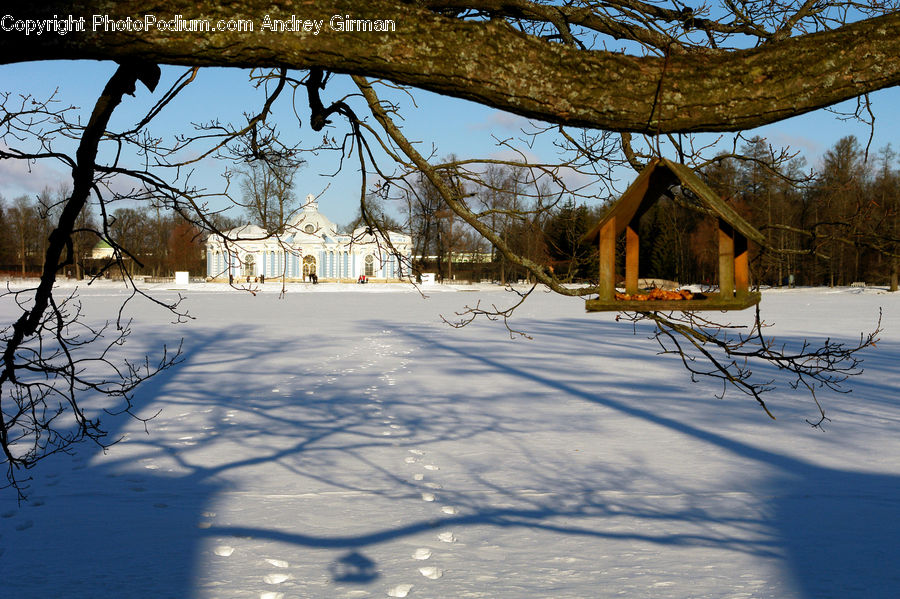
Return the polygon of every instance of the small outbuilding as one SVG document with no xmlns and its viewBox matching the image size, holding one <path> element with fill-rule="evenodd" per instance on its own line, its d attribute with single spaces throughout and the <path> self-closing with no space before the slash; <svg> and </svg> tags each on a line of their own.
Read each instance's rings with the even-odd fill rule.
<svg viewBox="0 0 900 599">
<path fill-rule="evenodd" d="M 748 240 L 763 246 L 765 237 L 728 205 L 686 165 L 670 161 L 664 158 L 655 158 L 649 163 L 625 192 L 600 221 L 583 238 L 599 245 L 599 298 L 585 302 L 588 311 L 670 311 L 737 310 L 750 307 L 760 302 L 760 293 L 750 291 Z M 693 193 L 700 209 L 718 220 L 718 292 L 705 294 L 665 294 L 648 292 L 639 288 L 639 220 L 648 209 L 663 197 L 671 197 L 673 189 L 679 186 Z M 625 293 L 616 293 L 616 242 L 624 232 L 625 238 Z"/>
</svg>

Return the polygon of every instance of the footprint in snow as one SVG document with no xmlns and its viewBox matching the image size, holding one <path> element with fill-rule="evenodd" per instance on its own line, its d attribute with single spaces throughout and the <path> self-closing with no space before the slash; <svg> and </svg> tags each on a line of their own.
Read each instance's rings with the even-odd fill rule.
<svg viewBox="0 0 900 599">
<path fill-rule="evenodd" d="M 260 599 L 284 599 L 284 593 L 278 592 L 262 592 L 260 595 Z"/>
<path fill-rule="evenodd" d="M 226 545 L 221 545 L 214 548 L 214 552 L 217 556 L 228 557 L 232 555 L 234 551 L 234 547 Z"/>
<path fill-rule="evenodd" d="M 424 456 L 425 452 L 421 450 L 415 449 L 411 449 L 410 448 L 409 453 L 419 456 Z"/>
<path fill-rule="evenodd" d="M 413 464 L 417 462 L 417 458 L 412 456 L 409 456 L 404 459 L 405 463 L 409 464 Z"/>
<path fill-rule="evenodd" d="M 422 500 L 428 502 L 434 502 L 436 498 L 434 494 L 429 492 L 423 492 L 421 495 Z"/>
<path fill-rule="evenodd" d="M 428 566 L 419 568 L 419 572 L 425 577 L 434 580 L 441 578 L 444 572 L 439 568 L 432 566 Z"/>
<path fill-rule="evenodd" d="M 439 534 L 438 537 L 439 540 L 446 543 L 453 543 L 457 540 L 453 532 L 448 531 Z"/>
<path fill-rule="evenodd" d="M 443 506 L 441 509 L 444 514 L 452 515 L 456 515 L 458 513 L 458 509 L 456 507 L 452 506 Z"/>
<path fill-rule="evenodd" d="M 264 576 L 263 580 L 268 584 L 279 584 L 284 582 L 292 578 L 291 575 L 284 573 L 271 573 Z"/>
<path fill-rule="evenodd" d="M 413 559 L 421 561 L 429 559 L 432 555 L 432 551 L 428 548 L 418 548 L 412 555 Z"/>
<path fill-rule="evenodd" d="M 400 598 L 407 597 L 410 591 L 413 587 L 413 584 L 400 584 L 395 586 L 388 590 L 387 594 L 391 597 Z"/>
<path fill-rule="evenodd" d="M 23 531 L 31 528 L 34 524 L 32 520 L 27 520 L 15 526 L 15 530 L 19 531 Z"/>
<path fill-rule="evenodd" d="M 269 564 L 275 567 L 280 568 L 288 568 L 290 564 L 286 561 L 277 559 L 268 558 L 264 560 Z"/>
<path fill-rule="evenodd" d="M 437 466 L 430 464 L 428 464 L 423 467 L 427 470 L 434 471 L 441 469 Z"/>
</svg>

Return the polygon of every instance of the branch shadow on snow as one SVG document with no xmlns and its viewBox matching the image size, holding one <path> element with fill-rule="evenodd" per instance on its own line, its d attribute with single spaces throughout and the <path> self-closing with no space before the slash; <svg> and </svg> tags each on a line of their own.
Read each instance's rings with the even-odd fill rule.
<svg viewBox="0 0 900 599">
<path fill-rule="evenodd" d="M 0 543 L 9 543 L 0 562 L 0 571 L 10 596 L 27 598 L 59 593 L 74 597 L 191 597 L 195 581 L 194 556 L 198 553 L 204 517 L 213 498 L 224 488 L 220 482 L 177 472 L 139 454 L 120 460 L 111 457 L 129 443 L 118 443 L 107 452 L 87 443 L 77 446 L 68 454 L 59 454 L 46 459 L 33 472 L 27 490 L 28 500 L 19 506 L 8 494 L 3 496 Z M 178 376 L 177 366 L 144 384 L 135 399 L 136 410 L 146 417 L 155 413 L 154 402 Z M 125 414 L 102 417 L 103 428 L 109 432 L 109 440 L 134 436 L 140 425 Z M 184 358 L 190 362 L 197 349 L 187 351 Z"/>
<path fill-rule="evenodd" d="M 27 504 L 18 507 L 10 497 L 3 497 L 0 524 L 0 568 L 13 595 L 24 599 L 35 587 L 35 579 L 43 579 L 42 588 L 69 589 L 75 597 L 200 597 L 206 576 L 200 564 L 225 560 L 231 533 L 218 526 L 217 499 L 223 492 L 252 492 L 241 474 L 255 467 L 272 467 L 269 473 L 281 479 L 285 496 L 326 488 L 330 492 L 360 492 L 390 501 L 409 497 L 419 492 L 410 481 L 370 459 L 370 451 L 390 450 L 412 435 L 422 433 L 435 440 L 457 440 L 499 426 L 491 420 L 461 422 L 451 411 L 440 419 L 397 418 L 406 433 L 386 439 L 378 425 L 380 407 L 367 393 L 366 354 L 352 356 L 361 366 L 356 374 L 344 372 L 340 382 L 329 363 L 304 367 L 304 358 L 314 361 L 318 335 L 306 333 L 300 341 L 273 344 L 245 326 L 187 335 L 183 363 L 142 385 L 136 398 L 137 411 L 143 418 L 161 411 L 144 432 L 141 424 L 124 416 L 104 419 L 112 439 L 125 434 L 126 441 L 112 447 L 107 454 L 88 446 L 79 447 L 75 456 L 56 456 L 35 471 Z M 351 543 L 332 562 L 328 571 L 334 583 L 366 586 L 380 577 L 376 562 L 356 549 L 365 543 Z M 148 334 L 140 339 L 150 353 L 170 339 Z M 272 538 L 263 528 L 249 526 L 245 536 Z M 281 392 L 267 381 L 293 382 L 293 388 Z M 286 362 L 296 363 L 296 370 L 285 371 Z M 258 591 L 273 588 L 260 581 Z"/>
<path fill-rule="evenodd" d="M 3 509 L 0 570 L 13 596 L 26 597 L 35 576 L 78 597 L 195 597 L 207 582 L 201 563 L 228 557 L 215 554 L 229 539 L 244 537 L 336 552 L 327 573 L 333 583 L 367 586 L 381 578 L 373 547 L 436 529 L 435 520 L 415 512 L 400 516 L 402 524 L 345 523 L 339 532 L 297 532 L 297 526 L 280 526 L 258 514 L 217 514 L 217 497 L 225 492 L 253 492 L 252 483 L 240 476 L 247 468 L 265 466 L 285 495 L 319 491 L 358 493 L 399 508 L 422 489 L 404 473 L 384 467 L 378 453 L 502 434 L 519 460 L 511 465 L 537 487 L 557 490 L 551 494 L 526 494 L 471 464 L 463 473 L 476 491 L 444 488 L 441 499 L 460 507 L 460 513 L 440 519 L 439 527 L 460 530 L 475 526 L 531 530 L 599 542 L 635 541 L 663 548 L 704 547 L 782 561 L 802 597 L 878 595 L 878 590 L 895 588 L 900 574 L 893 549 L 900 534 L 900 479 L 895 476 L 830 468 L 732 436 L 719 417 L 726 408 L 705 389 L 685 398 L 686 376 L 662 381 L 628 372 L 602 373 L 603 356 L 645 361 L 653 346 L 633 342 L 630 330 L 572 320 L 525 324 L 534 337 L 555 339 L 545 346 L 552 363 L 528 353 L 519 357 L 513 344 L 462 333 L 435 336 L 432 329 L 392 321 L 371 321 L 361 335 L 388 330 L 429 360 L 423 366 L 442 368 L 447 376 L 475 382 L 479 375 L 498 375 L 526 382 L 522 391 L 558 404 L 587 404 L 703 444 L 763 478 L 747 484 L 770 508 L 751 512 L 687 501 L 691 490 L 671 488 L 672 497 L 653 497 L 644 490 L 671 484 L 671 480 L 651 481 L 639 461 L 618 460 L 595 464 L 591 472 L 565 461 L 543 464 L 528 439 L 531 420 L 481 407 L 505 401 L 503 388 L 430 389 L 421 380 L 389 391 L 397 434 L 385 439 L 379 426 L 384 405 L 373 399 L 365 349 L 352 357 L 359 369 L 338 372 L 333 363 L 316 357 L 316 333 L 304 334 L 302 341 L 273 344 L 243 327 L 190 334 L 183 366 L 151 381 L 139 391 L 146 415 L 163 410 L 146 435 L 126 419 L 109 421 L 128 433 L 128 443 L 113 449 L 108 456 L 93 455 L 84 447 L 76 458 L 55 457 L 58 467 L 35 479 L 30 505 Z M 598 371 L 586 373 L 576 357 L 595 351 Z M 864 392 L 887 393 L 893 386 L 870 381 L 857 386 Z M 741 406 L 734 419 L 764 417 L 752 406 Z M 900 347 L 881 347 L 882 355 L 898 355 Z M 162 339 L 150 336 L 146 346 L 151 351 Z M 420 398 L 432 392 L 426 406 Z"/>
<path fill-rule="evenodd" d="M 647 380 L 639 370 L 628 374 L 627 394 L 619 385 L 591 385 L 584 382 L 586 372 L 567 368 L 563 360 L 548 368 L 523 367 L 484 343 L 446 343 L 406 332 L 430 351 L 441 352 L 461 365 L 470 361 L 478 371 L 492 370 L 522 379 L 532 386 L 550 391 L 555 399 L 579 399 L 701 442 L 712 450 L 733 455 L 743 465 L 766 475 L 754 491 L 768 496 L 769 515 L 756 520 L 748 516 L 746 523 L 769 530 L 769 537 L 761 540 L 751 534 L 730 536 L 688 536 L 653 533 L 640 538 L 661 545 L 704 545 L 782 558 L 801 597 L 816 598 L 830 596 L 887 596 L 900 583 L 900 563 L 895 554 L 896 539 L 900 537 L 900 476 L 818 466 L 813 455 L 806 459 L 768 449 L 759 435 L 752 443 L 729 435 L 723 423 L 724 409 L 732 410 L 736 401 L 750 406 L 750 415 L 744 405 L 733 419 L 764 418 L 750 399 L 732 394 L 728 405 L 708 399 L 715 387 L 701 390 L 695 395 L 685 389 L 689 375 L 679 372 L 683 380 Z M 602 356 L 646 360 L 654 344 L 623 338 L 615 329 L 599 330 L 604 326 L 577 319 L 566 321 L 519 323 L 535 337 L 546 335 L 560 344 L 552 353 L 580 355 L 596 349 L 598 369 L 602 367 Z M 861 410 L 889 429 L 895 429 L 897 413 L 896 381 L 875 380 L 869 376 L 851 381 L 855 394 L 831 399 L 845 415 Z M 654 505 L 632 506 L 628 515 L 645 521 L 691 520 L 724 523 L 734 516 L 700 508 L 672 511 Z M 900 343 L 881 343 L 877 352 L 868 351 L 864 365 L 879 373 L 892 373 L 895 356 L 900 355 Z M 556 529 L 560 534 L 592 534 L 606 539 L 615 536 L 600 530 Z M 513 514 L 482 514 L 488 522 L 500 525 Z M 661 397 L 678 404 L 665 407 L 653 399 Z M 552 515 L 552 510 L 534 514 L 539 520 Z M 781 338 L 785 342 L 799 345 L 803 339 Z M 586 500 L 579 509 L 594 508 Z M 774 370 L 760 375 L 779 377 Z M 797 417 L 796 410 L 786 410 L 790 417 Z M 760 430 L 772 424 L 764 420 Z M 542 521 L 530 525 L 545 526 Z"/>
</svg>

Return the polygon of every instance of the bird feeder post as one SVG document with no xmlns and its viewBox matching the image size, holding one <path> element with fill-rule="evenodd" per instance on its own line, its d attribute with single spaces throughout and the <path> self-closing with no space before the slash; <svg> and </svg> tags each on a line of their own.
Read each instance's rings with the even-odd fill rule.
<svg viewBox="0 0 900 599">
<path fill-rule="evenodd" d="M 735 282 L 735 290 L 737 298 L 745 298 L 749 293 L 750 284 L 749 277 L 749 258 L 748 239 L 742 234 L 735 230 L 734 241 L 734 246 L 735 258 L 734 262 Z"/>
<path fill-rule="evenodd" d="M 599 235 L 599 254 L 600 258 L 599 271 L 599 299 L 613 301 L 615 292 L 615 245 L 616 239 L 615 222 L 616 218 L 612 218 L 601 229 Z"/>
<path fill-rule="evenodd" d="M 718 275 L 720 295 L 722 299 L 730 299 L 734 297 L 735 281 L 735 254 L 734 231 L 730 224 L 729 224 L 719 217 L 718 222 L 718 246 L 719 262 Z"/>
<path fill-rule="evenodd" d="M 625 285 L 627 294 L 638 294 L 639 253 L 639 236 L 637 230 L 638 223 L 633 219 L 626 228 L 626 248 L 625 271 Z"/>
</svg>

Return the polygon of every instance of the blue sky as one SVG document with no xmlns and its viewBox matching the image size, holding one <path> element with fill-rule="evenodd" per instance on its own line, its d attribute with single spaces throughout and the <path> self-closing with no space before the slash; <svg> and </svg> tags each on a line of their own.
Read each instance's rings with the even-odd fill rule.
<svg viewBox="0 0 900 599">
<path fill-rule="evenodd" d="M 497 156 L 501 151 L 494 138 L 516 136 L 528 123 L 525 119 L 468 102 L 417 91 L 414 95 L 415 107 L 410 99 L 398 98 L 406 104 L 402 123 L 409 138 L 421 142 L 420 150 L 427 155 L 434 144 L 438 157 L 454 153 L 461 158 Z M 154 135 L 169 137 L 176 133 L 189 133 L 190 123 L 218 119 L 238 124 L 244 123 L 243 112 L 258 109 L 264 96 L 262 91 L 251 86 L 248 81 L 249 70 L 231 69 L 203 69 L 194 84 L 150 126 Z M 63 103 L 78 106 L 85 121 L 100 90 L 115 67 L 114 63 L 93 61 L 17 63 L 0 67 L 0 91 L 45 98 L 58 89 L 58 99 Z M 745 133 L 763 135 L 775 146 L 788 145 L 806 156 L 811 167 L 817 164 L 822 154 L 842 136 L 853 134 L 865 145 L 870 129 L 858 123 L 841 121 L 829 112 L 818 111 Z M 310 165 L 301 171 L 297 180 L 297 191 L 302 197 L 308 193 L 321 194 L 320 209 L 337 223 L 347 223 L 355 216 L 359 190 L 355 158 L 348 162 L 340 175 L 330 178 L 337 164 L 334 156 L 310 157 Z M 55 187 L 68 176 L 61 164 L 34 165 L 30 171 L 19 161 L 0 161 L 0 194 L 8 200 L 22 194 L 36 194 L 45 186 Z M 900 92 L 892 88 L 871 95 L 876 122 L 872 153 L 889 143 L 900 149 L 896 114 Z M 140 87 L 135 98 L 128 98 L 116 112 L 111 127 L 121 130 L 134 124 L 185 69 L 167 67 L 155 95 Z M 289 96 L 274 106 L 278 121 L 285 138 L 311 142 L 322 138 L 304 123 L 298 129 Z M 197 165 L 195 181 L 213 191 L 222 188 L 221 172 L 224 167 L 221 161 L 205 160 Z M 349 83 L 335 80 L 326 91 L 322 99 L 328 102 L 352 91 Z M 528 148 L 523 142 L 520 147 L 540 160 L 552 160 L 554 151 L 549 142 Z M 306 119 L 308 112 L 302 96 L 296 100 L 299 114 Z M 346 129 L 341 125 L 332 129 L 329 135 L 339 138 Z M 847 111 L 856 105 L 854 101 L 843 105 Z M 709 135 L 707 139 L 713 141 L 719 135 Z"/>
</svg>

